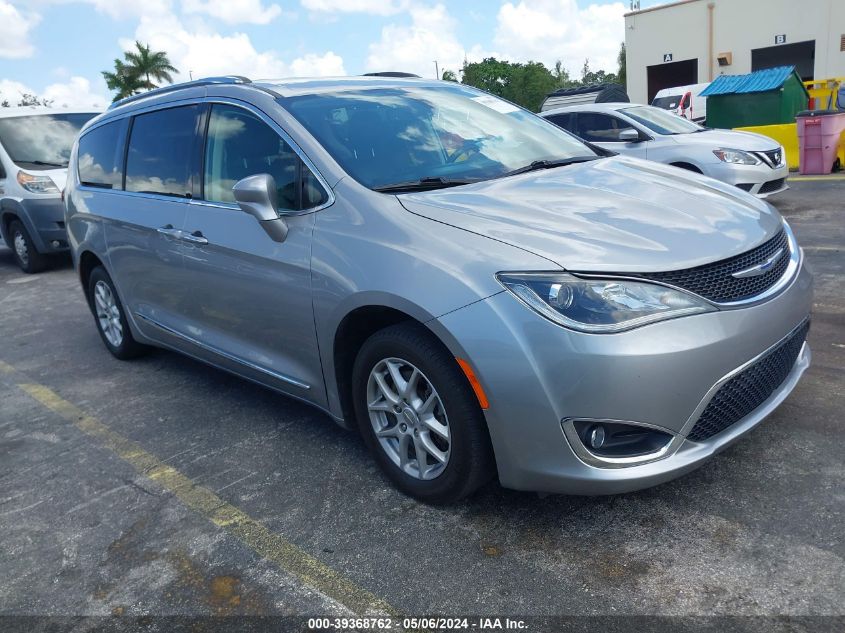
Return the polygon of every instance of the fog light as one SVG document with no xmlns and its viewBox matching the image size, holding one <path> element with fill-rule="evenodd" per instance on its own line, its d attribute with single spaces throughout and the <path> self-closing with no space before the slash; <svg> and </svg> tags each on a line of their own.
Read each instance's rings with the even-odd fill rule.
<svg viewBox="0 0 845 633">
<path fill-rule="evenodd" d="M 58 240 L 53 240 L 51 243 L 52 247 L 55 248 L 59 248 L 61 244 L 60 243 Z"/>
<path fill-rule="evenodd" d="M 605 431 L 601 424 L 593 427 L 590 431 L 589 436 L 589 443 L 591 448 L 596 449 L 600 448 L 604 444 L 605 438 Z"/>
<path fill-rule="evenodd" d="M 565 432 L 568 426 L 573 432 L 574 437 L 591 456 L 601 459 L 622 459 L 627 460 L 652 456 L 659 453 L 674 439 L 670 433 L 648 426 L 613 420 L 570 419 L 564 421 L 563 426 Z"/>
</svg>

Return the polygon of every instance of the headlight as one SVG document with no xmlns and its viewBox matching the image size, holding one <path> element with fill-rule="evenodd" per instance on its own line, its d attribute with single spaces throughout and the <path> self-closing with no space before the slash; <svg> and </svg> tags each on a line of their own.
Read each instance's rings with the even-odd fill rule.
<svg viewBox="0 0 845 633">
<path fill-rule="evenodd" d="M 760 160 L 751 153 L 734 149 L 717 149 L 712 152 L 722 161 L 730 164 L 753 165 L 759 164 Z"/>
<path fill-rule="evenodd" d="M 717 308 L 705 300 L 685 292 L 656 284 L 625 279 L 589 279 L 577 277 L 566 273 L 500 273 L 496 277 L 505 287 L 527 305 L 543 316 L 562 326 L 583 332 L 596 333 L 615 333 L 658 321 L 686 315 L 715 311 Z"/>
<path fill-rule="evenodd" d="M 17 174 L 17 181 L 23 188 L 32 193 L 47 193 L 45 194 L 59 193 L 58 188 L 49 176 L 43 175 L 34 175 L 19 171 Z"/>
</svg>

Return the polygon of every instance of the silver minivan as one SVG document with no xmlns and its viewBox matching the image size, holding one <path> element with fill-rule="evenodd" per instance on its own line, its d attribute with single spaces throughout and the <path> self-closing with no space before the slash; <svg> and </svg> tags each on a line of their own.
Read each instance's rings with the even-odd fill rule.
<svg viewBox="0 0 845 633">
<path fill-rule="evenodd" d="M 807 342 L 813 282 L 791 228 L 769 204 L 731 186 L 674 168 L 620 156 L 605 157 L 540 117 L 483 92 L 452 82 L 373 77 L 252 82 L 227 76 L 179 85 L 124 100 L 85 127 L 74 149 L 66 196 L 66 219 L 74 261 L 103 342 L 115 357 L 128 360 L 154 345 L 183 353 L 318 407 L 341 425 L 359 430 L 381 468 L 401 490 L 430 502 L 454 502 L 493 478 L 514 489 L 580 494 L 619 493 L 658 484 L 691 470 L 756 426 L 787 397 L 811 361 Z"/>
</svg>

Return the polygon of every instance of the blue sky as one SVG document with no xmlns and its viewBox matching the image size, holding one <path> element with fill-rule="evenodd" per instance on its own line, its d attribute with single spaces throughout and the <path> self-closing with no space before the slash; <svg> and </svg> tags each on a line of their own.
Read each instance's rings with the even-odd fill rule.
<svg viewBox="0 0 845 633">
<path fill-rule="evenodd" d="M 442 68 L 458 70 L 464 57 L 473 62 L 489 55 L 516 61 L 538 60 L 550 65 L 559 59 L 575 75 L 588 56 L 592 67 L 615 71 L 615 57 L 624 35 L 623 13 L 628 9 L 630 0 L 277 0 L 0 0 L 0 97 L 15 101 L 23 90 L 54 99 L 57 105 L 103 105 L 109 96 L 100 74 L 137 39 L 167 51 L 181 78 L 233 73 L 259 78 L 305 75 L 357 74 L 375 70 L 405 70 L 433 77 L 435 58 Z M 661 0 L 642 0 L 643 7 L 659 4 Z"/>
</svg>

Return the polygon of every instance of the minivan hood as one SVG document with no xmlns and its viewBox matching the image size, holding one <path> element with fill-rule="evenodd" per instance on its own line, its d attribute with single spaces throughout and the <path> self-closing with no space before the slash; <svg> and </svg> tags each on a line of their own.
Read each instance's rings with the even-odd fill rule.
<svg viewBox="0 0 845 633">
<path fill-rule="evenodd" d="M 575 271 L 616 272 L 652 272 L 687 268 L 722 259 L 747 251 L 777 234 L 783 221 L 772 206 L 728 185 L 672 167 L 626 157 L 618 156 L 604 159 L 453 188 L 399 195 L 400 202 L 412 213 L 501 241 L 541 256 L 561 267 Z"/>
<path fill-rule="evenodd" d="M 738 131 L 713 129 L 700 132 L 670 136 L 673 140 L 681 144 L 705 145 L 715 149 L 736 149 L 748 151 L 769 151 L 777 149 L 781 146 L 770 138 L 756 133 Z"/>
</svg>

